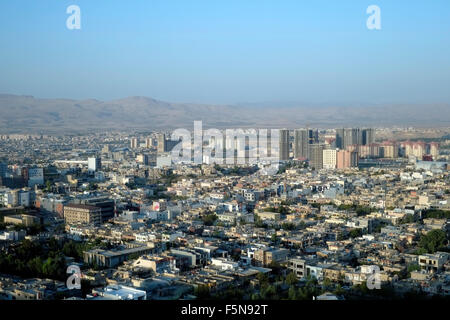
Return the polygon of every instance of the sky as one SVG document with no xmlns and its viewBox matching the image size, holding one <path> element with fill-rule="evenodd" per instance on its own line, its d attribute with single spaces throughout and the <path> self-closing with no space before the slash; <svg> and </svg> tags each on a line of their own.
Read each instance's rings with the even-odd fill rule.
<svg viewBox="0 0 450 320">
<path fill-rule="evenodd" d="M 0 93 L 31 95 L 42 98 L 61 98 L 110 100 L 130 96 L 146 96 L 165 101 L 222 104 L 273 102 L 343 103 L 450 103 L 450 1 L 446 0 L 317 0 L 313 1 L 291 0 L 63 0 L 2 0 L 0 6 Z M 381 30 L 369 30 L 365 24 L 369 16 L 365 11 L 370 4 L 381 8 Z M 68 30 L 66 8 L 77 4 L 81 10 L 81 30 Z"/>
</svg>

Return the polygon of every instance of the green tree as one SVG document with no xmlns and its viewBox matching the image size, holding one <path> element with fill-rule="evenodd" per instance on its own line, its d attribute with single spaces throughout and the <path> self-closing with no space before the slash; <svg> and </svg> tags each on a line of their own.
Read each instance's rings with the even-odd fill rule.
<svg viewBox="0 0 450 320">
<path fill-rule="evenodd" d="M 361 229 L 352 229 L 349 234 L 350 238 L 354 238 L 361 237 L 363 233 Z"/>
<path fill-rule="evenodd" d="M 260 284 L 261 285 L 267 284 L 269 282 L 269 278 L 267 274 L 265 273 L 259 272 L 256 277 Z"/>
<path fill-rule="evenodd" d="M 216 214 L 212 213 L 204 216 L 202 218 L 203 223 L 207 226 L 210 226 L 214 224 L 214 223 L 218 218 Z"/>
<path fill-rule="evenodd" d="M 285 280 L 287 284 L 291 286 L 297 284 L 298 282 L 298 280 L 296 276 L 292 271 L 291 273 L 290 273 L 286 276 L 286 280 Z"/>
<path fill-rule="evenodd" d="M 440 230 L 433 230 L 422 236 L 419 242 L 419 247 L 424 249 L 429 253 L 435 253 L 436 251 L 444 249 L 447 243 L 446 234 L 444 231 Z"/>
<path fill-rule="evenodd" d="M 288 293 L 288 299 L 291 300 L 297 300 L 297 291 L 295 287 L 296 286 L 291 285 L 289 288 Z"/>
<path fill-rule="evenodd" d="M 198 299 L 205 299 L 210 298 L 211 294 L 209 286 L 205 285 L 198 285 L 194 290 L 194 295 L 197 296 Z"/>
</svg>

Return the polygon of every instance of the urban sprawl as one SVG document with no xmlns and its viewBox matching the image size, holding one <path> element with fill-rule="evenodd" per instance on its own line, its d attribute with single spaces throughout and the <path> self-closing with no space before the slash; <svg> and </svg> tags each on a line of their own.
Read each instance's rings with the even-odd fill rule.
<svg viewBox="0 0 450 320">
<path fill-rule="evenodd" d="M 173 151 L 181 141 L 172 141 L 170 131 L 127 132 L 107 131 L 101 133 L 62 135 L 0 135 L 0 300 L 175 300 L 179 299 L 304 300 L 335 300 L 427 298 L 450 296 L 449 228 L 450 224 L 450 135 L 432 135 L 436 129 L 392 128 L 339 128 L 335 129 L 279 129 L 277 137 L 278 160 L 274 172 L 267 171 L 267 163 L 245 159 L 252 152 L 249 139 L 202 140 L 202 149 L 215 144 L 214 154 L 218 156 L 220 150 L 232 149 L 233 161 L 217 161 L 205 156 L 202 163 L 176 162 Z M 243 153 L 235 152 L 239 144 L 243 144 Z"/>
</svg>

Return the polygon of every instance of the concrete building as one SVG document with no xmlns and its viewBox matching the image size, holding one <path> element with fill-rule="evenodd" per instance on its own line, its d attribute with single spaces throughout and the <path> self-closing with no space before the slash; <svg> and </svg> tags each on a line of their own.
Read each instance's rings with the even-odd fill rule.
<svg viewBox="0 0 450 320">
<path fill-rule="evenodd" d="M 437 252 L 434 254 L 428 254 L 420 255 L 418 261 L 421 268 L 427 271 L 436 272 L 442 269 L 444 265 L 449 259 L 449 254 L 446 252 Z"/>
<path fill-rule="evenodd" d="M 363 145 L 369 145 L 374 143 L 375 141 L 375 130 L 372 128 L 366 128 L 361 131 L 361 139 L 360 143 Z"/>
<path fill-rule="evenodd" d="M 309 166 L 314 169 L 318 170 L 323 168 L 323 155 L 324 145 L 322 144 L 311 144 L 310 147 L 310 151 Z"/>
<path fill-rule="evenodd" d="M 318 131 L 309 129 L 296 129 L 294 132 L 294 158 L 298 159 L 301 158 L 309 158 L 309 146 L 312 144 L 318 143 Z"/>
<path fill-rule="evenodd" d="M 166 142 L 166 138 L 165 134 L 160 134 L 158 135 L 157 146 L 157 150 L 158 154 L 162 153 L 167 152 Z"/>
<path fill-rule="evenodd" d="M 332 169 L 336 168 L 337 158 L 337 149 L 327 149 L 323 150 L 323 168 L 326 169 Z"/>
<path fill-rule="evenodd" d="M 306 273 L 306 262 L 304 259 L 296 258 L 292 258 L 290 259 L 289 259 L 287 267 L 288 267 L 288 270 L 292 271 L 297 277 L 298 278 L 304 278 Z"/>
<path fill-rule="evenodd" d="M 263 220 L 270 220 L 279 221 L 280 219 L 281 214 L 277 212 L 258 212 L 254 214 L 256 215 Z"/>
<path fill-rule="evenodd" d="M 5 216 L 4 218 L 4 222 L 7 223 L 17 225 L 24 225 L 25 227 L 29 227 L 33 225 L 40 224 L 41 220 L 37 217 L 30 215 L 22 214 L 20 215 L 15 215 Z"/>
<path fill-rule="evenodd" d="M 36 185 L 43 185 L 44 183 L 44 172 L 43 168 L 28 168 L 28 187 L 33 187 Z"/>
<path fill-rule="evenodd" d="M 153 270 L 152 271 L 157 274 L 161 274 L 167 272 L 172 272 L 177 270 L 176 265 L 176 261 L 174 257 L 166 256 L 160 257 L 162 256 L 142 256 L 133 263 L 134 267 Z"/>
<path fill-rule="evenodd" d="M 279 131 L 279 160 L 284 161 L 289 160 L 289 130 L 283 129 Z"/>
<path fill-rule="evenodd" d="M 7 171 L 7 164 L 3 163 L 0 162 L 0 178 L 6 177 Z"/>
<path fill-rule="evenodd" d="M 83 252 L 83 259 L 85 263 L 90 265 L 95 264 L 98 266 L 112 268 L 136 256 L 144 255 L 152 253 L 156 250 L 154 247 L 143 245 L 138 246 L 133 246 L 128 248 L 124 248 L 119 250 L 109 250 L 95 249 Z"/>
<path fill-rule="evenodd" d="M 101 215 L 102 223 L 114 218 L 115 208 L 115 200 L 111 199 L 106 196 L 91 196 L 75 199 L 71 203 L 76 204 L 91 206 L 95 206 L 101 210 Z"/>
<path fill-rule="evenodd" d="M 88 158 L 88 170 L 90 173 L 94 173 L 101 169 L 102 164 L 101 163 L 101 158 L 97 157 L 92 157 Z"/>
<path fill-rule="evenodd" d="M 152 148 L 153 144 L 153 140 L 150 138 L 146 138 L 145 141 L 145 148 L 149 149 Z"/>
<path fill-rule="evenodd" d="M 136 289 L 136 288 L 120 285 L 110 285 L 102 289 L 96 289 L 91 292 L 95 295 L 88 295 L 86 300 L 147 300 L 147 295 L 145 291 Z"/>
<path fill-rule="evenodd" d="M 336 167 L 339 169 L 351 168 L 359 166 L 358 165 L 358 154 L 359 153 L 345 150 L 339 150 L 337 153 L 337 158 Z"/>
<path fill-rule="evenodd" d="M 346 149 L 348 146 L 353 145 L 357 145 L 361 144 L 361 139 L 362 139 L 360 131 L 360 129 L 356 128 L 345 128 L 341 129 L 336 129 L 336 147 L 340 149 Z"/>
<path fill-rule="evenodd" d="M 130 145 L 131 149 L 137 149 L 138 147 L 138 142 L 139 144 L 138 138 L 132 138 L 130 142 L 132 143 Z"/>
<path fill-rule="evenodd" d="M 144 165 L 149 165 L 149 159 L 148 155 L 144 154 L 141 154 L 136 157 L 136 162 L 140 163 Z"/>
<path fill-rule="evenodd" d="M 274 262 L 280 263 L 286 260 L 288 256 L 289 252 L 289 250 L 285 249 L 263 248 L 255 251 L 253 257 L 257 266 L 267 266 Z"/>
<path fill-rule="evenodd" d="M 64 207 L 64 216 L 66 224 L 79 224 L 77 223 L 86 224 L 101 224 L 102 222 L 101 208 L 96 207 L 92 206 L 77 204 L 69 204 Z"/>
</svg>

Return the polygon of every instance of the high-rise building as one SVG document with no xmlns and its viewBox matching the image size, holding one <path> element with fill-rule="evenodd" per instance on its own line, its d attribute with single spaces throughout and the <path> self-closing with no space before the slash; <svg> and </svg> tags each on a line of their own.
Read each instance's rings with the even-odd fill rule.
<svg viewBox="0 0 450 320">
<path fill-rule="evenodd" d="M 145 141 L 145 148 L 149 149 L 152 148 L 153 144 L 153 140 L 150 138 L 146 138 Z"/>
<path fill-rule="evenodd" d="M 97 157 L 92 157 L 88 158 L 88 171 L 92 173 L 94 172 L 98 172 L 96 171 L 101 170 L 101 158 Z"/>
<path fill-rule="evenodd" d="M 294 158 L 298 159 L 299 158 L 308 158 L 308 144 L 309 146 L 308 131 L 305 129 L 296 129 L 294 132 Z"/>
<path fill-rule="evenodd" d="M 27 177 L 26 181 L 28 181 L 28 187 L 33 187 L 36 185 L 43 185 L 44 183 L 44 172 L 43 168 L 28 168 L 27 171 Z"/>
<path fill-rule="evenodd" d="M 343 149 L 344 149 L 344 140 L 343 142 L 344 136 L 344 129 L 336 129 L 336 141 L 335 139 L 336 148 Z"/>
<path fill-rule="evenodd" d="M 431 142 L 429 145 L 429 153 L 432 157 L 434 161 L 435 160 L 439 157 L 439 143 L 435 142 Z"/>
<path fill-rule="evenodd" d="M 426 143 L 422 142 L 412 142 L 408 141 L 403 143 L 405 151 L 404 150 L 405 157 L 414 157 L 421 160 L 426 153 Z"/>
<path fill-rule="evenodd" d="M 324 149 L 323 152 L 323 168 L 326 169 L 332 169 L 336 168 L 337 150 L 335 149 Z"/>
<path fill-rule="evenodd" d="M 396 142 L 384 141 L 386 142 L 383 142 L 380 148 L 380 156 L 384 158 L 398 158 L 398 144 L 397 146 Z"/>
<path fill-rule="evenodd" d="M 137 162 L 142 164 L 147 165 L 149 164 L 149 158 L 147 154 L 141 154 L 137 156 L 136 159 Z"/>
<path fill-rule="evenodd" d="M 308 129 L 308 138 L 309 144 L 315 144 L 319 143 L 319 134 L 318 130 L 316 130 Z"/>
<path fill-rule="evenodd" d="M 8 168 L 6 164 L 5 163 L 1 163 L 0 161 L 0 178 L 5 177 L 6 177 L 7 172 L 7 168 Z"/>
<path fill-rule="evenodd" d="M 283 161 L 288 160 L 289 160 L 289 130 L 285 129 L 281 129 L 279 132 L 279 160 Z"/>
<path fill-rule="evenodd" d="M 361 144 L 361 140 L 362 138 L 360 133 L 360 129 L 356 128 L 345 128 L 341 129 L 336 129 L 336 147 L 343 150 L 347 148 L 348 146 L 353 145 L 357 145 Z"/>
<path fill-rule="evenodd" d="M 139 144 L 138 138 L 132 138 L 131 141 L 131 149 L 134 149 L 138 148 L 138 142 Z"/>
<path fill-rule="evenodd" d="M 360 129 L 358 128 L 351 128 L 349 129 L 345 129 L 344 134 L 344 140 L 345 148 L 347 148 L 347 146 L 354 145 L 360 145 L 361 143 L 361 138 Z"/>
<path fill-rule="evenodd" d="M 309 145 L 318 143 L 319 141 L 318 134 L 318 130 L 304 129 L 298 129 L 294 131 L 294 157 L 298 159 L 299 158 L 309 158 Z"/>
<path fill-rule="evenodd" d="M 375 141 L 375 130 L 372 128 L 361 129 L 361 139 L 360 144 L 363 145 L 369 145 L 374 143 Z"/>
<path fill-rule="evenodd" d="M 313 144 L 309 145 L 309 166 L 317 170 L 323 168 L 323 155 L 324 145 L 322 144 Z"/>
<path fill-rule="evenodd" d="M 351 168 L 359 166 L 358 165 L 358 153 L 353 151 L 344 150 L 340 150 L 337 152 L 336 167 L 339 169 Z"/>
<path fill-rule="evenodd" d="M 159 153 L 163 153 L 167 151 L 166 142 L 166 138 L 165 134 L 160 134 L 158 135 L 158 139 L 157 152 Z"/>
</svg>

